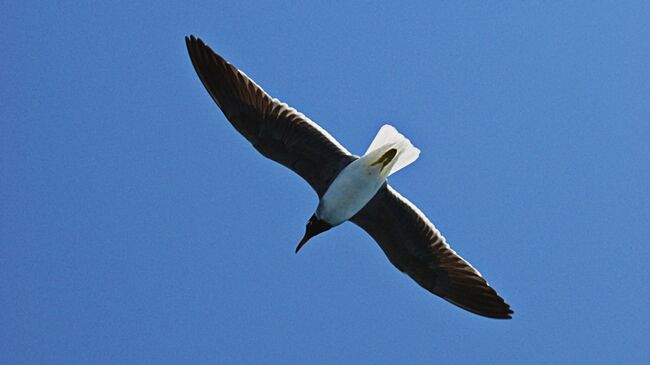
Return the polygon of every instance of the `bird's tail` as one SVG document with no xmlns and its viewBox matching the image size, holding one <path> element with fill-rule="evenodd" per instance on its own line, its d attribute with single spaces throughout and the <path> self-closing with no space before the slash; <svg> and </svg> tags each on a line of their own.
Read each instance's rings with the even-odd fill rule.
<svg viewBox="0 0 650 365">
<path fill-rule="evenodd" d="M 418 157 L 420 153 L 419 149 L 413 146 L 411 142 L 391 125 L 383 125 L 367 150 L 365 154 L 366 155 L 376 150 L 391 147 L 397 150 L 396 162 L 392 165 L 390 173 L 387 175 L 390 175 L 396 172 L 415 161 Z"/>
</svg>

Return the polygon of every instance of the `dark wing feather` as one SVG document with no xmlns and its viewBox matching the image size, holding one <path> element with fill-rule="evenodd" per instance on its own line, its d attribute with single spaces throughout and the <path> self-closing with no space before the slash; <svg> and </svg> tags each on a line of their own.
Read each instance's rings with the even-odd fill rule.
<svg viewBox="0 0 650 365">
<path fill-rule="evenodd" d="M 502 319 L 511 318 L 512 311 L 506 302 L 488 284 L 481 274 L 452 250 L 440 233 L 426 217 L 412 204 L 389 186 L 385 184 L 367 205 L 350 220 L 366 231 L 374 238 L 393 264 L 427 290 L 464 309 L 483 316 Z"/>
<path fill-rule="evenodd" d="M 293 170 L 306 180 L 321 197 L 332 181 L 345 166 L 358 157 L 352 155 L 324 130 L 305 116 L 289 106 L 270 96 L 250 78 L 213 51 L 201 39 L 191 36 L 186 38 L 186 45 L 195 70 L 205 87 L 231 124 L 263 155 Z"/>
</svg>

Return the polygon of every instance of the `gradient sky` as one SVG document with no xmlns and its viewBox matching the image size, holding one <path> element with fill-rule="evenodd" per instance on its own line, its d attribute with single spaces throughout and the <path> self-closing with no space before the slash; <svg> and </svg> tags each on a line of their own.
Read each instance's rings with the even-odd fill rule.
<svg viewBox="0 0 650 365">
<path fill-rule="evenodd" d="M 650 273 L 646 265 L 650 257 L 650 5 L 646 2 L 453 2 L 385 3 L 195 2 L 53 2 L 5 1 L 0 4 L 0 274 L 0 364 L 246 364 L 364 363 L 637 364 L 650 362 Z M 317 202 L 316 194 L 293 172 L 260 156 L 227 122 L 199 82 L 186 53 L 183 36 L 196 34 L 266 89 L 319 123 L 354 153 L 363 153 L 382 123 L 393 124 L 423 151 L 417 162 L 390 178 L 391 184 L 429 216 L 455 250 L 479 269 L 515 310 L 512 321 L 491 320 L 468 313 L 432 295 L 393 268 L 368 234 L 348 222 L 312 240 L 297 256 L 292 253 Z"/>
</svg>

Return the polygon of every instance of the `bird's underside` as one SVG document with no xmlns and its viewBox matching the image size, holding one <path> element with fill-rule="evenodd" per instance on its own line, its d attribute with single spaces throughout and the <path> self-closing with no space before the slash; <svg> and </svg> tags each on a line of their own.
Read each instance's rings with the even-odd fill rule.
<svg viewBox="0 0 650 365">
<path fill-rule="evenodd" d="M 186 38 L 186 45 L 194 67 L 205 88 L 233 126 L 263 155 L 291 169 L 305 179 L 321 198 L 340 171 L 359 157 L 351 154 L 323 129 L 299 112 L 269 95 L 252 80 L 213 51 L 201 39 L 191 36 Z M 512 311 L 509 306 L 488 284 L 481 274 L 452 250 L 439 232 L 420 210 L 385 183 L 370 201 L 350 219 L 374 238 L 393 265 L 416 281 L 420 286 L 452 303 L 473 313 L 492 318 L 511 318 Z"/>
</svg>

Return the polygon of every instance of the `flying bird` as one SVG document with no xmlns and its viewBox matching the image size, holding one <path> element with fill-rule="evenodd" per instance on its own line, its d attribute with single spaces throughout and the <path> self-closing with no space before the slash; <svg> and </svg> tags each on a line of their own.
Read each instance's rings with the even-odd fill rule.
<svg viewBox="0 0 650 365">
<path fill-rule="evenodd" d="M 244 73 L 216 53 L 200 39 L 194 36 L 185 37 L 187 47 L 193 66 L 205 88 L 229 121 L 262 155 L 287 167 L 305 179 L 316 192 L 319 198 L 317 209 L 307 222 L 305 235 L 296 248 L 296 254 L 309 239 L 346 221 L 350 221 L 365 230 L 379 245 L 391 263 L 428 291 L 468 311 L 487 317 L 503 319 L 511 318 L 512 310 L 475 268 L 453 251 L 442 235 L 419 209 L 390 186 L 387 182 L 387 177 L 415 161 L 421 152 L 391 125 L 383 125 L 364 155 L 360 157 L 350 153 L 326 131 L 297 110 L 272 97 Z"/>
</svg>

